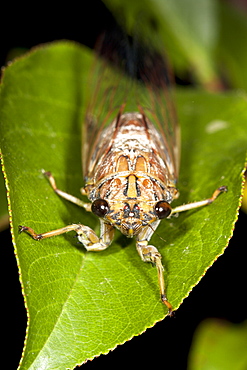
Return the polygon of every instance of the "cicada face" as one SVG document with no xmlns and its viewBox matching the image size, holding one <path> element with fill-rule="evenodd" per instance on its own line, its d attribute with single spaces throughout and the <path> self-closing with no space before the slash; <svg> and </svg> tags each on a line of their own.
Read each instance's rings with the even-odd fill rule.
<svg viewBox="0 0 247 370">
<path fill-rule="evenodd" d="M 168 217 L 171 212 L 171 207 L 167 202 L 161 201 L 156 203 L 150 202 L 140 201 L 136 199 L 113 202 L 115 201 L 107 201 L 103 199 L 96 199 L 92 205 L 92 210 L 98 217 L 102 217 L 105 222 L 109 223 L 121 231 L 125 235 L 130 238 L 139 234 L 144 228 L 149 227 L 153 231 L 152 224 L 154 224 L 157 228 L 160 219 Z"/>
<path fill-rule="evenodd" d="M 155 221 L 156 221 L 156 216 L 150 214 L 149 209 L 147 213 L 143 210 L 141 203 L 136 200 L 112 201 L 107 201 L 102 199 L 98 199 L 93 202 L 92 207 L 92 211 L 97 215 L 104 218 L 104 220 L 119 229 L 122 233 L 128 237 L 132 237 L 136 235 L 141 231 L 143 227 Z"/>
</svg>

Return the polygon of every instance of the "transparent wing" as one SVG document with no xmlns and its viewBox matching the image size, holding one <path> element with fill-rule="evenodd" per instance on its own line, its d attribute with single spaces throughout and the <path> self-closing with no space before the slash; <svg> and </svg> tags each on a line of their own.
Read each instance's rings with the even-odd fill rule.
<svg viewBox="0 0 247 370">
<path fill-rule="evenodd" d="M 127 112 L 140 112 L 155 126 L 161 138 L 162 143 L 159 154 L 169 169 L 172 177 L 171 180 L 175 182 L 177 180 L 179 167 L 179 127 L 176 116 L 175 107 L 170 85 L 168 81 L 167 68 L 160 54 L 144 51 L 142 60 L 138 56 L 138 64 L 134 74 L 134 78 L 129 76 L 119 69 L 114 67 L 111 63 L 97 57 L 88 80 L 88 86 L 89 90 L 83 137 L 83 171 L 86 181 L 90 181 L 93 177 L 95 167 L 99 162 L 101 157 L 106 151 L 110 150 L 111 142 L 111 137 L 114 138 L 114 133 L 116 129 L 116 122 L 120 114 Z M 158 146 L 161 141 L 157 140 Z M 151 126 L 149 131 L 152 132 Z M 153 138 L 155 141 L 155 134 Z"/>
<path fill-rule="evenodd" d="M 93 175 L 94 167 L 98 162 L 102 154 L 102 152 L 108 150 L 110 143 L 109 138 L 104 138 L 103 135 L 104 131 L 117 117 L 119 113 L 123 108 L 127 93 L 130 80 L 126 78 L 110 64 L 97 56 L 94 62 L 93 68 L 88 80 L 88 100 L 83 131 L 83 145 L 82 149 L 83 165 L 83 173 L 86 180 L 90 179 Z M 114 132 L 114 127 L 113 129 L 112 135 Z"/>
<path fill-rule="evenodd" d="M 178 178 L 180 158 L 180 129 L 177 118 L 174 100 L 173 93 L 170 87 L 165 86 L 161 88 L 155 88 L 151 83 L 146 83 L 145 88 L 140 90 L 139 111 L 145 115 L 155 127 L 161 136 L 163 144 L 163 150 L 159 151 L 160 156 L 166 164 L 169 169 L 175 183 Z"/>
</svg>

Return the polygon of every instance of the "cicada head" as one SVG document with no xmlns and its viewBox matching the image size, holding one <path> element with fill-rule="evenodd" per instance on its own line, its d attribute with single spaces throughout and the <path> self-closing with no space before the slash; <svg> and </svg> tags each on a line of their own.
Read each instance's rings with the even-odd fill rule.
<svg viewBox="0 0 247 370">
<path fill-rule="evenodd" d="M 98 216 L 114 226 L 118 229 L 125 235 L 130 238 L 139 234 L 143 229 L 143 228 L 169 216 L 171 212 L 171 207 L 166 201 L 150 202 L 146 202 L 134 200 L 114 201 L 107 201 L 103 199 L 96 199 L 92 204 L 92 212 Z"/>
</svg>

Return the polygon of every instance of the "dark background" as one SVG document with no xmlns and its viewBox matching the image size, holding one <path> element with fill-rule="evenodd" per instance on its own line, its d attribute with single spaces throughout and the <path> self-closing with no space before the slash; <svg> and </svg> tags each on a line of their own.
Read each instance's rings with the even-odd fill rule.
<svg viewBox="0 0 247 370">
<path fill-rule="evenodd" d="M 246 290 L 245 268 L 246 264 L 246 247 L 245 228 L 247 224 L 247 215 L 240 211 L 240 216 L 237 222 L 233 237 L 223 256 L 221 256 L 209 270 L 198 286 L 194 288 L 177 312 L 175 320 L 168 318 L 149 329 L 145 333 L 118 347 L 107 355 L 98 358 L 84 365 L 84 369 L 98 369 L 103 366 L 109 369 L 128 366 L 149 367 L 168 367 L 176 369 L 186 369 L 187 357 L 194 331 L 200 322 L 206 318 L 211 317 L 221 318 L 234 323 L 239 323 L 246 319 L 246 299 L 243 294 Z M 2 7 L 1 11 L 2 15 L 1 32 L 0 65 L 5 65 L 10 51 L 14 48 L 20 48 L 29 49 L 38 44 L 63 39 L 75 40 L 88 46 L 93 47 L 99 33 L 114 22 L 111 15 L 99 0 L 94 0 L 85 6 L 81 7 L 72 3 L 52 10 L 48 6 L 44 8 L 30 9 L 26 11 L 22 8 L 9 9 Z M 0 255 L 1 286 L 2 290 L 1 299 L 1 330 L 3 346 L 2 345 L 1 367 L 10 370 L 17 368 L 22 351 L 26 328 L 26 316 L 15 257 L 9 230 L 0 233 L 1 242 Z"/>
</svg>

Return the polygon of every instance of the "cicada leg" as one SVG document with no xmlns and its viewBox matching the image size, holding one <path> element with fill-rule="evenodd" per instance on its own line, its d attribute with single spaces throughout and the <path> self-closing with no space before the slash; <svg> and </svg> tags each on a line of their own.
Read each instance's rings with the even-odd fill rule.
<svg viewBox="0 0 247 370">
<path fill-rule="evenodd" d="M 79 206 L 84 208 L 87 211 L 91 211 L 91 203 L 87 203 L 82 201 L 82 200 L 59 189 L 58 189 L 54 178 L 51 173 L 47 171 L 47 172 L 43 170 L 43 174 L 47 177 L 53 189 L 58 195 L 67 200 Z"/>
<path fill-rule="evenodd" d="M 137 239 L 136 247 L 139 254 L 141 258 L 144 262 L 150 262 L 156 267 L 158 275 L 158 279 L 160 290 L 160 296 L 163 303 L 167 306 L 168 310 L 170 316 L 173 316 L 173 311 L 172 306 L 168 300 L 166 294 L 164 275 L 164 269 L 162 263 L 162 255 L 158 252 L 157 248 L 152 245 L 147 244 L 158 226 L 161 220 L 157 220 L 150 225 L 144 227 L 142 231 L 138 234 Z"/>
<path fill-rule="evenodd" d="M 163 267 L 162 262 L 161 263 L 162 258 L 161 254 L 158 252 L 157 248 L 152 245 L 148 245 L 148 241 L 146 240 L 144 241 L 137 241 L 137 250 L 141 258 L 144 262 L 150 262 L 154 265 L 156 266 L 157 271 L 158 275 L 158 279 L 160 290 L 160 296 L 163 303 L 167 306 L 168 310 L 170 316 L 173 316 L 173 311 L 172 306 L 168 300 L 166 295 L 165 286 Z"/>
<path fill-rule="evenodd" d="M 66 226 L 62 228 L 40 234 L 37 234 L 32 228 L 25 226 L 19 226 L 19 233 L 24 231 L 28 233 L 34 240 L 39 240 L 59 235 L 66 233 L 70 231 L 74 231 L 77 233 L 78 239 L 84 246 L 87 251 L 101 251 L 107 248 L 111 243 L 113 239 L 114 235 L 114 228 L 112 225 L 108 224 L 101 220 L 100 219 L 101 224 L 101 228 L 100 237 L 98 237 L 92 229 L 86 226 L 79 224 L 74 224 Z"/>
<path fill-rule="evenodd" d="M 111 243 L 113 239 L 114 235 L 114 230 L 113 226 L 100 220 L 101 227 L 100 236 L 99 238 L 92 229 L 87 226 L 79 224 L 72 224 L 58 229 L 43 233 L 39 234 L 35 232 L 32 228 L 25 226 L 19 226 L 19 231 L 20 233 L 24 231 L 28 233 L 34 240 L 39 240 L 63 234 L 71 231 L 75 231 L 77 233 L 78 239 L 84 246 L 87 251 L 100 251 L 106 249 Z M 43 174 L 47 177 L 53 189 L 58 195 L 71 202 L 83 208 L 88 211 L 91 211 L 91 203 L 87 203 L 57 188 L 55 180 L 51 173 L 43 170 Z"/>
<path fill-rule="evenodd" d="M 182 205 L 177 207 L 173 209 L 169 217 L 173 214 L 189 210 L 207 205 L 212 203 L 222 192 L 226 192 L 227 191 L 227 187 L 226 186 L 222 186 L 220 187 L 214 191 L 213 195 L 209 198 L 205 199 L 204 200 L 191 203 Z"/>
</svg>

